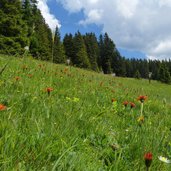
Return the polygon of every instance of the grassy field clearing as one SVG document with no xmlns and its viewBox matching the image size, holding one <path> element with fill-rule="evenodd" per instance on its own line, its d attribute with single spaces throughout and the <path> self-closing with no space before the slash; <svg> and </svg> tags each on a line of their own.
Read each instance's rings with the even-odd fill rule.
<svg viewBox="0 0 171 171">
<path fill-rule="evenodd" d="M 107 170 L 116 171 L 133 171 L 146 170 L 146 166 L 144 160 L 144 153 L 151 152 L 153 156 L 150 171 L 171 171 L 171 165 L 163 162 L 158 159 L 159 155 L 171 159 L 171 86 L 154 81 L 149 84 L 147 80 L 139 80 L 128 78 L 120 78 L 101 74 L 63 65 L 56 65 L 51 63 L 34 60 L 28 57 L 24 59 L 5 56 L 0 55 L 0 70 L 8 63 L 5 69 L 0 76 L 0 90 L 1 88 L 0 100 L 0 170 L 29 170 L 76 171 L 103 171 Z M 138 98 L 140 95 L 148 98 L 141 102 Z M 130 103 L 136 105 L 131 107 Z"/>
</svg>

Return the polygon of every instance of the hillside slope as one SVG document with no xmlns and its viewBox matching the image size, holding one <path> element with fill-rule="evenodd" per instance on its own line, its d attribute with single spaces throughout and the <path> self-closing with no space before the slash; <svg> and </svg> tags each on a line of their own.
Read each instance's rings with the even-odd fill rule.
<svg viewBox="0 0 171 171">
<path fill-rule="evenodd" d="M 153 155 L 153 159 L 151 167 L 151 171 L 162 170 L 171 170 L 171 165 L 163 164 L 158 160 L 158 156 L 171 157 L 171 136 L 170 132 L 171 124 L 171 86 L 159 83 L 153 80 L 150 85 L 147 80 L 138 80 L 127 78 L 121 78 L 104 75 L 72 67 L 34 60 L 31 58 L 20 59 L 7 56 L 0 56 L 0 69 L 2 69 L 7 62 L 8 65 L 0 76 L 0 86 L 1 90 L 0 101 L 0 164 L 0 170 L 87 170 L 113 170 L 128 171 L 145 170 L 144 158 L 143 157 L 145 153 L 150 151 Z M 137 98 L 141 95 L 149 97 L 142 103 Z M 130 102 L 135 104 L 131 109 Z M 122 105 L 128 100 L 128 105 Z"/>
</svg>

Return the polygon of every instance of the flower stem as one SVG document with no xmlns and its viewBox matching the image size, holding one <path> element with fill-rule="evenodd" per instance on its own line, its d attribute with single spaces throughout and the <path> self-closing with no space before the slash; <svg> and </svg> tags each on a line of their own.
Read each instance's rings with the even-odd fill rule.
<svg viewBox="0 0 171 171">
<path fill-rule="evenodd" d="M 140 116 L 144 115 L 143 114 L 143 103 L 141 103 L 141 107 Z"/>
</svg>

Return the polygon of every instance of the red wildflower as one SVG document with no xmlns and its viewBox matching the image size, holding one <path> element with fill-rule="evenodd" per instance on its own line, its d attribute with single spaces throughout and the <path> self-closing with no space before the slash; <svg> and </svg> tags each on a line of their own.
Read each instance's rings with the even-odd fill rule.
<svg viewBox="0 0 171 171">
<path fill-rule="evenodd" d="M 45 90 L 49 93 L 47 94 L 50 95 L 50 92 L 53 91 L 53 88 L 49 87 Z"/>
<path fill-rule="evenodd" d="M 129 103 L 128 101 L 124 101 L 123 104 L 126 108 Z"/>
<path fill-rule="evenodd" d="M 137 100 L 139 100 L 142 104 L 147 98 L 147 96 L 142 96 L 142 95 L 138 97 Z"/>
<path fill-rule="evenodd" d="M 132 102 L 130 102 L 131 109 L 135 107 L 137 106 Z"/>
<path fill-rule="evenodd" d="M 6 110 L 7 107 L 2 104 L 0 104 L 0 111 L 5 110 Z"/>
<path fill-rule="evenodd" d="M 146 167 L 149 168 L 152 162 L 152 153 L 150 152 L 148 152 L 144 154 L 144 158 Z"/>
</svg>

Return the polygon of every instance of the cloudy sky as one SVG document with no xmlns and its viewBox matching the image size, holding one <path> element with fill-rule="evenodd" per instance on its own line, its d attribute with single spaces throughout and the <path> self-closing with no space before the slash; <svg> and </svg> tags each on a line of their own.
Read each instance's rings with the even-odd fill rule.
<svg viewBox="0 0 171 171">
<path fill-rule="evenodd" d="M 79 30 L 83 33 L 88 32 L 95 32 L 98 37 L 100 33 L 107 32 L 112 39 L 115 43 L 121 54 L 127 57 L 136 57 L 141 58 L 160 59 L 171 58 L 171 0 L 38 0 L 38 6 L 42 13 L 46 21 L 49 25 L 52 30 L 58 25 L 62 36 L 66 33 L 73 33 L 73 34 Z"/>
</svg>

